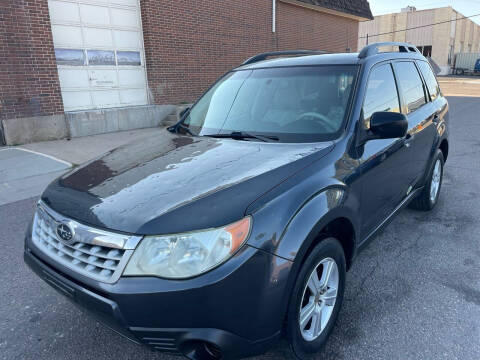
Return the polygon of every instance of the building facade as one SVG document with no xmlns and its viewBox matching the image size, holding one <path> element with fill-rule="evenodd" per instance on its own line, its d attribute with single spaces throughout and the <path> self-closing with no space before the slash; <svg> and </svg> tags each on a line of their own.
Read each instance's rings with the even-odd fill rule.
<svg viewBox="0 0 480 360">
<path fill-rule="evenodd" d="M 480 26 L 451 7 L 447 7 L 425 10 L 417 10 L 413 7 L 406 7 L 402 12 L 377 16 L 373 20 L 361 22 L 359 28 L 359 34 L 358 47 L 364 47 L 366 43 L 390 41 L 408 42 L 416 45 L 425 56 L 430 56 L 442 69 L 441 75 L 450 73 L 455 54 L 459 52 L 480 52 Z"/>
<path fill-rule="evenodd" d="M 11 144 L 159 125 L 164 118 L 175 110 L 175 105 L 194 101 L 216 78 L 254 54 L 267 51 L 298 49 L 318 49 L 335 52 L 356 51 L 359 22 L 373 18 L 367 0 L 340 2 L 325 0 L 196 0 L 190 1 L 156 0 L 6 0 L 0 9 L 0 109 L 1 131 L 6 142 Z"/>
</svg>

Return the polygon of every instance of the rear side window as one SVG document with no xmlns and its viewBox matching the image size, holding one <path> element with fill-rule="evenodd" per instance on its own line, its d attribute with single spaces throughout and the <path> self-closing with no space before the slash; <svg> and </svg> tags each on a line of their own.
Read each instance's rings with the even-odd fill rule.
<svg viewBox="0 0 480 360">
<path fill-rule="evenodd" d="M 406 113 L 410 113 L 416 110 L 426 103 L 425 95 L 421 78 L 413 62 L 396 62 L 394 65 L 396 75 L 403 98 L 408 109 Z"/>
<path fill-rule="evenodd" d="M 391 66 L 389 63 L 375 67 L 371 72 L 368 81 L 363 107 L 364 124 L 366 129 L 370 129 L 370 119 L 373 113 L 382 111 L 393 112 L 400 112 L 400 108 L 398 94 Z"/>
<path fill-rule="evenodd" d="M 438 83 L 432 70 L 430 65 L 427 62 L 423 61 L 418 61 L 417 63 L 424 78 L 432 101 L 436 99 L 440 92 L 440 89 Z"/>
</svg>

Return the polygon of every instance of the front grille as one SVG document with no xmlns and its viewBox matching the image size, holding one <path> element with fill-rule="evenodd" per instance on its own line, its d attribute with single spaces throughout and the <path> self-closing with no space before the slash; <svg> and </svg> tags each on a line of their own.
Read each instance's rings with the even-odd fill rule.
<svg viewBox="0 0 480 360">
<path fill-rule="evenodd" d="M 105 232 L 90 228 L 82 224 L 64 218 L 55 213 L 51 210 L 47 212 L 44 206 L 39 206 L 35 215 L 32 234 L 32 241 L 39 249 L 55 261 L 78 273 L 98 281 L 110 283 L 117 281 L 121 274 L 133 251 L 132 249 L 118 248 L 107 246 L 98 245 L 98 238 L 105 242 L 105 238 L 108 238 Z M 75 229 L 75 234 L 71 242 L 66 243 L 60 239 L 56 232 L 58 225 L 66 222 L 68 221 L 69 226 Z M 111 233 L 111 238 L 122 236 L 128 239 L 128 237 Z M 83 242 L 86 238 L 90 243 Z"/>
</svg>

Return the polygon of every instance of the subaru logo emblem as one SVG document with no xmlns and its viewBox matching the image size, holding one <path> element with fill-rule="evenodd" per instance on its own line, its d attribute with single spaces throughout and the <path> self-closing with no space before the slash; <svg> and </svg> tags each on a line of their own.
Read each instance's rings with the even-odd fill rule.
<svg viewBox="0 0 480 360">
<path fill-rule="evenodd" d="M 58 236 L 62 241 L 67 242 L 71 242 L 71 241 L 73 238 L 73 232 L 68 225 L 62 223 L 58 225 L 56 231 Z"/>
</svg>

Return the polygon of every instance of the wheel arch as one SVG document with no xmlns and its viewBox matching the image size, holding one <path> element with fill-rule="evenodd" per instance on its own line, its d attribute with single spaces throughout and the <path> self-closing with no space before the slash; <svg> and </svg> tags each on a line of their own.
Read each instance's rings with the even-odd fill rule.
<svg viewBox="0 0 480 360">
<path fill-rule="evenodd" d="M 314 247 L 324 239 L 330 237 L 336 238 L 342 246 L 345 256 L 347 270 L 349 270 L 351 266 L 355 252 L 355 246 L 356 242 L 355 237 L 355 231 L 353 223 L 346 217 L 337 217 L 324 226 L 318 235 L 314 239 L 302 259 L 302 263 Z"/>
<path fill-rule="evenodd" d="M 350 266 L 355 256 L 358 239 L 359 230 L 359 217 L 356 208 L 358 200 L 348 193 L 348 189 L 343 186 L 334 186 L 324 190 L 307 201 L 293 217 L 288 224 L 282 235 L 276 250 L 276 255 L 291 259 L 296 263 L 302 263 L 309 252 L 316 244 L 327 236 L 335 237 L 339 240 L 344 250 L 348 269 Z"/>
<path fill-rule="evenodd" d="M 446 162 L 449 152 L 449 144 L 447 139 L 445 137 L 440 143 L 439 148 L 442 152 L 444 159 L 445 163 Z"/>
</svg>

